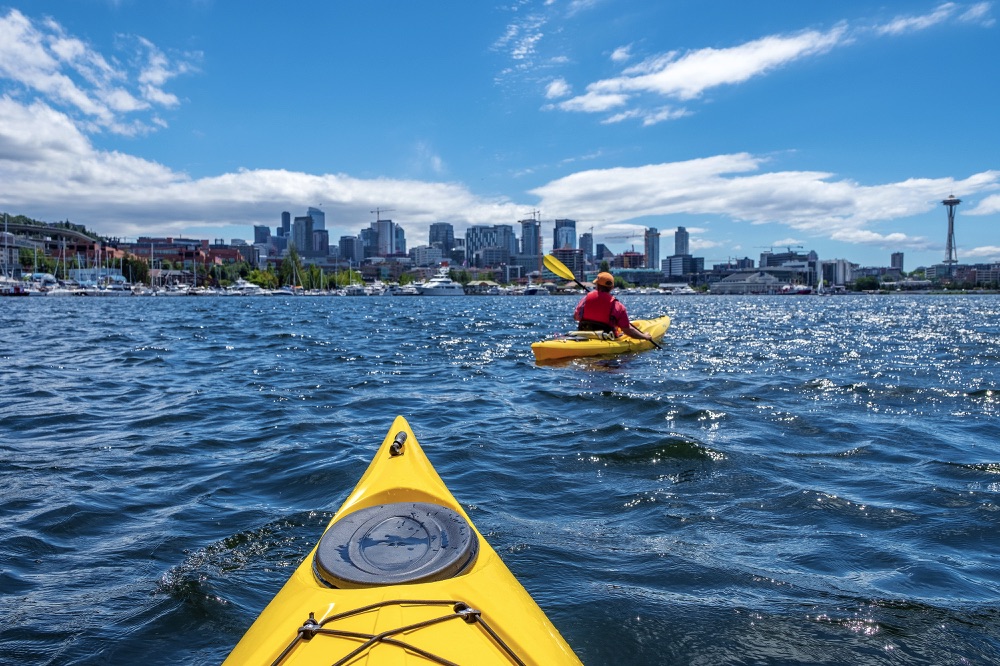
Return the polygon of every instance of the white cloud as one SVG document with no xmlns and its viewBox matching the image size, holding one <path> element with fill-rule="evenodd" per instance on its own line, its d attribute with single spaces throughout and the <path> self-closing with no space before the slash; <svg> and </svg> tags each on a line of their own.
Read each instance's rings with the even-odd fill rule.
<svg viewBox="0 0 1000 666">
<path fill-rule="evenodd" d="M 603 113 L 625 108 L 604 121 L 612 123 L 637 118 L 647 125 L 679 117 L 669 113 L 655 114 L 646 109 L 651 105 L 661 105 L 664 98 L 687 102 L 701 98 L 707 91 L 721 86 L 741 84 L 807 58 L 819 56 L 852 43 L 865 31 L 854 30 L 845 22 L 827 30 L 807 30 L 794 34 L 771 35 L 726 48 L 706 48 L 658 54 L 623 70 L 620 75 L 591 82 L 580 95 L 563 101 L 557 108 L 573 112 Z M 897 17 L 866 32 L 870 35 L 894 36 L 926 29 L 950 20 L 980 23 L 989 26 L 994 23 L 989 14 L 991 3 L 979 2 L 962 11 L 958 3 L 942 3 L 929 14 Z M 611 57 L 612 62 L 623 63 L 631 58 L 630 45 L 616 48 Z"/>
<path fill-rule="evenodd" d="M 145 52 L 144 69 L 136 74 L 125 69 L 116 69 L 101 55 L 84 42 L 66 34 L 62 27 L 51 19 L 34 22 L 14 8 L 0 18 L 0 77 L 23 87 L 25 91 L 61 108 L 73 116 L 82 128 L 95 131 L 106 130 L 123 134 L 135 134 L 149 131 L 163 123 L 162 119 L 151 121 L 134 116 L 138 112 L 150 110 L 153 106 L 170 107 L 179 104 L 177 97 L 162 90 L 162 85 L 173 77 L 190 70 L 191 66 L 184 60 L 173 62 L 148 41 L 140 38 L 137 42 Z"/>
<path fill-rule="evenodd" d="M 555 107 L 567 111 L 601 112 L 623 106 L 627 103 L 629 98 L 627 95 L 619 93 L 603 93 L 591 91 L 587 93 L 559 103 Z"/>
<path fill-rule="evenodd" d="M 989 15 L 992 3 L 990 2 L 980 2 L 973 5 L 959 16 L 960 21 L 974 23 L 979 23 L 985 27 L 991 27 L 995 24 L 995 20 Z"/>
<path fill-rule="evenodd" d="M 616 48 L 613 52 L 610 57 L 611 60 L 616 63 L 621 63 L 629 60 L 632 58 L 631 51 L 631 45 L 627 45 Z"/>
<path fill-rule="evenodd" d="M 655 56 L 624 70 L 621 76 L 597 81 L 588 85 L 586 93 L 559 104 L 563 110 L 601 112 L 628 104 L 636 95 L 647 94 L 686 101 L 700 97 L 706 90 L 723 85 L 740 83 L 800 59 L 823 53 L 845 42 L 847 31 L 843 25 L 826 32 L 809 31 L 789 36 L 770 36 L 727 49 L 704 48 L 679 55 L 675 52 Z"/>
<path fill-rule="evenodd" d="M 97 150 L 67 114 L 38 101 L 26 105 L 7 97 L 0 97 L 0 195 L 3 207 L 53 221 L 72 210 L 74 220 L 83 222 L 105 234 L 131 237 L 150 234 L 180 233 L 207 220 L 217 220 L 219 226 L 232 225 L 244 228 L 257 223 L 274 225 L 274 213 L 305 201 L 322 201 L 330 219 L 360 221 L 370 218 L 369 211 L 377 206 L 392 208 L 416 230 L 435 221 L 451 221 L 461 230 L 470 222 L 490 224 L 509 223 L 523 213 L 525 207 L 504 199 L 475 196 L 463 184 L 380 178 L 364 180 L 341 174 L 316 175 L 282 170 L 244 170 L 196 179 L 154 162 L 118 152 Z M 425 167 L 443 171 L 444 165 L 427 144 L 418 144 L 415 150 Z M 357 234 L 357 225 L 348 231 Z"/>
<path fill-rule="evenodd" d="M 985 259 L 1000 260 L 1000 246 L 983 246 L 962 251 L 962 257 L 970 259 Z"/>
<path fill-rule="evenodd" d="M 551 211 L 568 211 L 578 220 L 594 220 L 595 234 L 641 227 L 640 218 L 670 214 L 725 218 L 756 225 L 781 225 L 795 234 L 792 238 L 824 237 L 852 243 L 912 248 L 928 247 L 927 239 L 901 231 L 899 221 L 936 210 L 950 191 L 972 200 L 978 193 L 991 192 L 979 205 L 986 211 L 1000 207 L 996 191 L 1000 186 L 1000 171 L 987 171 L 962 179 L 911 179 L 903 182 L 866 186 L 822 172 L 764 171 L 768 160 L 746 153 L 720 155 L 688 161 L 580 171 L 531 190 L 537 201 L 527 204 L 476 195 L 461 183 L 380 178 L 363 180 L 344 174 L 317 175 L 283 170 L 243 170 L 197 179 L 154 162 L 118 152 L 97 150 L 67 114 L 38 101 L 26 105 L 9 97 L 0 97 L 0 180 L 4 207 L 54 221 L 70 209 L 74 219 L 100 229 L 101 233 L 131 237 L 149 234 L 179 233 L 208 219 L 247 229 L 251 224 L 274 224 L 274 213 L 305 201 L 322 201 L 330 219 L 350 220 L 353 226 L 343 232 L 354 234 L 375 206 L 395 209 L 394 216 L 405 220 L 415 239 L 433 221 L 451 221 L 460 233 L 468 224 L 508 224 L 521 217 L 529 206 Z M 416 153 L 432 171 L 445 168 L 429 145 L 418 144 Z"/>
<path fill-rule="evenodd" d="M 909 247 L 924 247 L 927 239 L 897 231 L 886 233 L 874 228 L 882 224 L 926 213 L 938 207 L 941 193 L 951 191 L 979 192 L 1000 186 L 1000 172 L 985 172 L 957 182 L 951 179 L 912 179 L 898 183 L 865 186 L 846 180 L 833 180 L 833 174 L 818 172 L 760 172 L 765 160 L 745 153 L 638 167 L 582 171 L 551 182 L 530 192 L 540 198 L 539 207 L 545 210 L 574 210 L 580 218 L 606 220 L 609 226 L 642 217 L 673 214 L 716 215 L 756 225 L 777 224 L 815 236 L 866 244 L 896 244 Z"/>
<path fill-rule="evenodd" d="M 554 99 L 564 97 L 571 93 L 571 88 L 565 79 L 559 78 L 550 82 L 546 88 L 546 99 Z"/>
<path fill-rule="evenodd" d="M 996 214 L 1000 213 L 1000 194 L 992 194 L 982 199 L 979 203 L 969 210 L 965 211 L 965 214 L 974 216 Z"/>
<path fill-rule="evenodd" d="M 603 124 L 610 124 L 633 119 L 641 119 L 643 126 L 650 126 L 662 122 L 676 119 L 690 114 L 686 108 L 676 108 L 665 106 L 664 107 L 649 109 L 633 109 L 610 116 L 602 121 Z"/>
</svg>

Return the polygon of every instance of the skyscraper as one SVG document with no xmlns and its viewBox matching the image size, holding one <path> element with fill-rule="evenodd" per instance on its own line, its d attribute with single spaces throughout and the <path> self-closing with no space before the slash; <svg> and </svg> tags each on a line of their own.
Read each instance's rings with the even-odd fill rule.
<svg viewBox="0 0 1000 666">
<path fill-rule="evenodd" d="M 392 220 L 384 219 L 380 219 L 372 224 L 377 234 L 377 256 L 389 256 L 395 253 L 395 242 L 396 238 L 395 233 L 395 225 Z"/>
<path fill-rule="evenodd" d="M 271 229 L 266 225 L 254 225 L 254 244 L 264 245 L 269 244 L 271 239 Z"/>
<path fill-rule="evenodd" d="M 644 239 L 645 268 L 657 268 L 659 264 L 659 240 L 660 236 L 658 229 L 650 227 L 646 229 Z"/>
<path fill-rule="evenodd" d="M 428 245 L 440 247 L 443 258 L 450 259 L 452 251 L 455 246 L 454 228 L 451 223 L 440 222 L 438 223 L 432 223 L 429 228 Z"/>
<path fill-rule="evenodd" d="M 325 224 L 325 213 L 320 209 L 313 207 L 309 207 L 307 210 L 307 215 L 313 218 L 313 231 L 326 229 Z"/>
<path fill-rule="evenodd" d="M 556 219 L 555 221 L 553 250 L 558 249 L 576 249 L 576 237 L 575 220 L 565 219 Z"/>
<path fill-rule="evenodd" d="M 307 216 L 299 216 L 294 218 L 291 230 L 291 241 L 295 246 L 298 253 L 302 256 L 308 256 L 312 254 L 313 248 L 313 221 L 311 217 Z"/>
<path fill-rule="evenodd" d="M 678 227 L 674 235 L 675 247 L 674 255 L 689 255 L 689 235 L 685 227 Z"/>
<path fill-rule="evenodd" d="M 525 219 L 519 221 L 521 228 L 521 254 L 526 255 L 537 255 L 542 254 L 541 250 L 540 223 L 534 219 Z"/>
<path fill-rule="evenodd" d="M 593 259 L 594 244 L 593 243 L 593 232 L 587 232 L 580 235 L 579 240 L 579 248 L 583 253 L 585 263 L 591 263 Z"/>
</svg>

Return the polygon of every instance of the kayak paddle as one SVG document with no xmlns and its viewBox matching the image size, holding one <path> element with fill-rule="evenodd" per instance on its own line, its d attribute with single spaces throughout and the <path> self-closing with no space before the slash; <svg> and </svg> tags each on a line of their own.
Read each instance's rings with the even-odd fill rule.
<svg viewBox="0 0 1000 666">
<path fill-rule="evenodd" d="M 590 291 L 587 287 L 579 281 L 573 273 L 568 267 L 555 257 L 551 255 L 545 255 L 543 258 L 543 263 L 548 270 L 554 274 L 564 279 L 574 281 L 578 286 L 586 291 Z"/>
</svg>

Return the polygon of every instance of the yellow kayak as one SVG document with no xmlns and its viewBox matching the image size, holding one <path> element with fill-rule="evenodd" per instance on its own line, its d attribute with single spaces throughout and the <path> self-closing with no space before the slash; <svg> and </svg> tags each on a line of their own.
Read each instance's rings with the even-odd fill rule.
<svg viewBox="0 0 1000 666">
<path fill-rule="evenodd" d="M 651 342 L 626 336 L 612 337 L 608 334 L 590 331 L 572 331 L 564 335 L 532 344 L 531 348 L 537 361 L 541 362 L 580 357 L 615 354 L 648 350 L 654 347 Z M 649 333 L 657 344 L 663 338 L 670 325 L 670 317 L 664 316 L 648 320 L 632 320 L 631 324 L 641 331 Z"/>
<path fill-rule="evenodd" d="M 478 666 L 493 664 L 581 664 L 571 648 L 476 528 L 427 459 L 406 420 L 399 415 L 357 486 L 334 516 L 322 538 L 263 611 L 225 661 L 224 665 L 265 664 L 364 664 L 368 665 L 463 664 Z"/>
</svg>

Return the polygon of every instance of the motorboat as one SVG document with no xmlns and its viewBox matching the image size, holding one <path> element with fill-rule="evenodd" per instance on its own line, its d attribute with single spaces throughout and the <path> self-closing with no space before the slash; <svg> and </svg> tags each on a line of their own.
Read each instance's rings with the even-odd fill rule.
<svg viewBox="0 0 1000 666">
<path fill-rule="evenodd" d="M 420 295 L 425 296 L 461 296 L 465 295 L 464 287 L 459 283 L 452 280 L 449 276 L 449 269 L 443 266 L 436 275 L 422 284 L 416 287 Z"/>
</svg>

